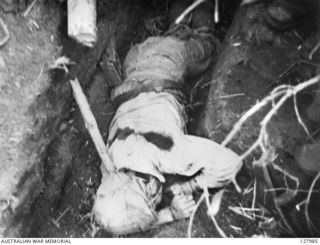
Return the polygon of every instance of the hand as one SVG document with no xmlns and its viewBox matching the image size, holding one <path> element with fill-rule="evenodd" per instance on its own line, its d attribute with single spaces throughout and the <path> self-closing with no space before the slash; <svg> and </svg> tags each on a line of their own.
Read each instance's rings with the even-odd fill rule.
<svg viewBox="0 0 320 245">
<path fill-rule="evenodd" d="M 193 180 L 188 181 L 179 183 L 176 183 L 170 186 L 169 189 L 173 195 L 179 195 L 183 194 L 186 195 L 190 195 L 195 191 L 196 191 L 198 187 L 197 186 L 196 182 Z"/>
<path fill-rule="evenodd" d="M 186 218 L 190 216 L 196 205 L 192 195 L 175 195 L 171 203 L 171 207 L 170 208 L 173 216 L 175 220 L 180 219 Z"/>
</svg>

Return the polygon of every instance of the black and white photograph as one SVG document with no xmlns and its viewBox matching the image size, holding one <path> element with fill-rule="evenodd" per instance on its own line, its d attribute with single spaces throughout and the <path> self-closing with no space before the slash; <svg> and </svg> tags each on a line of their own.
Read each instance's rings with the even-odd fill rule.
<svg viewBox="0 0 320 245">
<path fill-rule="evenodd" d="M 320 244 L 320 0 L 0 0 L 0 242 L 4 244 L 78 244 L 82 241 L 104 244 L 111 241 L 151 240 L 142 238 L 179 238 L 186 242 L 255 242 L 309 244 Z"/>
</svg>

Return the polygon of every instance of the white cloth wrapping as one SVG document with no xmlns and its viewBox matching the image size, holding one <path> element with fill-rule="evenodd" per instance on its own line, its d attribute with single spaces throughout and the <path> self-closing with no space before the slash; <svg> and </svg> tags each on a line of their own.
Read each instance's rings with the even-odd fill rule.
<svg viewBox="0 0 320 245">
<path fill-rule="evenodd" d="M 112 139 L 115 135 L 118 129 L 123 129 L 128 128 L 135 131 L 124 140 L 116 139 L 109 148 L 109 152 L 116 168 L 119 169 L 130 169 L 138 172 L 150 174 L 158 178 L 162 182 L 166 182 L 162 174 L 175 174 L 191 176 L 200 171 L 200 174 L 196 177 L 199 184 L 204 187 L 220 187 L 233 180 L 238 171 L 241 167 L 242 163 L 237 154 L 230 150 L 208 139 L 184 134 L 185 123 L 183 106 L 176 100 L 174 96 L 168 93 L 160 93 L 153 92 L 149 93 L 144 93 L 120 106 L 111 124 L 109 137 Z M 161 149 L 154 144 L 146 140 L 142 134 L 148 133 L 153 132 L 172 139 L 174 145 L 168 150 Z"/>
<path fill-rule="evenodd" d="M 196 175 L 195 179 L 200 187 L 220 187 L 232 181 L 242 165 L 239 156 L 232 151 L 208 139 L 184 134 L 186 119 L 183 105 L 171 94 L 167 92 L 142 92 L 137 96 L 120 105 L 110 126 L 108 145 L 108 151 L 116 169 L 121 170 L 126 169 L 153 176 L 161 182 L 165 182 L 164 174 L 176 174 L 188 176 Z M 135 174 L 126 177 L 124 172 L 119 170 L 119 174 L 109 175 L 103 174 L 102 182 L 98 190 L 93 210 L 96 221 L 109 231 L 119 234 L 132 233 L 146 228 L 154 223 L 154 211 L 161 198 L 161 191 L 156 187 L 159 185 L 158 181 L 145 181 Z M 144 43 L 137 45 L 130 50 L 124 65 L 126 82 L 130 82 L 131 78 L 142 82 L 146 79 L 167 79 L 179 82 L 183 82 L 185 75 L 189 70 L 200 74 L 207 68 L 211 53 L 212 47 L 207 43 L 197 39 L 185 42 L 173 37 L 156 37 L 147 39 Z M 173 144 L 166 148 L 162 148 L 154 142 L 147 139 L 146 134 L 153 133 L 169 140 Z M 118 132 L 129 132 L 125 136 L 119 137 Z"/>
</svg>

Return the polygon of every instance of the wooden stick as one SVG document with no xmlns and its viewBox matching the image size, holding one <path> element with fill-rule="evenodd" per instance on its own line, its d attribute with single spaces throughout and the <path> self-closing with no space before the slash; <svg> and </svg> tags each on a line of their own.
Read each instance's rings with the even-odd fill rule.
<svg viewBox="0 0 320 245">
<path fill-rule="evenodd" d="M 37 1 L 38 0 L 34 0 L 28 7 L 23 14 L 23 17 L 26 17 L 32 9 L 36 3 Z"/>
<path fill-rule="evenodd" d="M 73 79 L 75 80 L 70 80 L 70 82 L 73 92 L 74 97 L 80 109 L 82 115 L 84 119 L 85 125 L 88 130 L 91 137 L 97 150 L 108 173 L 114 171 L 114 167 L 109 155 L 106 149 L 106 147 L 101 134 L 98 127 L 97 123 L 91 110 L 85 95 L 77 78 Z"/>
</svg>

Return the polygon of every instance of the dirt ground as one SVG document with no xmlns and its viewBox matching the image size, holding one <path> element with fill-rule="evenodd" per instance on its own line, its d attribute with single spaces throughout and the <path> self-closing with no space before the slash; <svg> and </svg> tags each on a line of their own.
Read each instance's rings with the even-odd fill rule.
<svg viewBox="0 0 320 245">
<path fill-rule="evenodd" d="M 88 134 L 77 106 L 73 100 L 68 80 L 77 77 L 85 91 L 104 138 L 108 137 L 108 127 L 115 111 L 110 100 L 110 91 L 99 63 L 106 49 L 114 38 L 119 56 L 122 61 L 130 47 L 151 35 L 161 34 L 167 25 L 165 21 L 170 1 L 142 1 L 111 0 L 107 2 L 98 1 L 98 26 L 99 34 L 97 45 L 92 49 L 84 48 L 66 36 L 66 6 L 41 4 L 35 6 L 26 19 L 18 15 L 8 14 L 3 17 L 11 33 L 10 41 L 0 51 L 4 65 L 0 69 L 7 78 L 0 80 L 1 90 L 0 109 L 3 114 L 0 131 L 0 146 L 5 154 L 1 154 L 1 168 L 6 170 L 0 172 L 0 190 L 1 210 L 10 207 L 11 215 L 13 207 L 26 208 L 25 212 L 19 212 L 13 220 L 4 220 L 10 229 L 6 236 L 47 237 L 114 237 L 95 226 L 91 216 L 91 210 L 96 191 L 100 183 L 100 160 Z M 319 40 L 319 34 L 316 27 L 309 23 L 296 29 L 285 32 L 272 31 L 263 21 L 264 5 L 259 3 L 238 10 L 234 21 L 229 25 L 235 14 L 237 2 L 229 0 L 221 8 L 222 19 L 215 32 L 222 44 L 204 81 L 190 85 L 190 102 L 187 107 L 190 119 L 188 129 L 191 134 L 203 135 L 220 143 L 241 115 L 276 86 L 282 84 L 297 84 L 319 73 L 319 52 L 310 60 L 308 56 Z M 222 230 L 230 237 L 274 236 L 310 236 L 309 231 L 300 227 L 306 226 L 304 213 L 296 210 L 295 205 L 305 198 L 306 192 L 300 193 L 277 210 L 272 198 L 286 192 L 265 194 L 268 187 L 259 176 L 259 171 L 252 167 L 252 160 L 260 155 L 258 150 L 254 155 L 248 158 L 237 179 L 244 192 L 238 193 L 232 185 L 228 186 L 217 220 Z M 310 142 L 296 119 L 291 100 L 277 115 L 268 129 L 272 138 L 271 142 L 279 154 L 278 165 L 298 176 L 301 182 L 300 189 L 308 189 L 315 175 L 303 173 L 294 159 L 295 146 Z M 313 87 L 298 96 L 299 109 L 303 119 L 312 133 L 315 140 L 319 138 L 319 122 L 316 115 L 320 112 L 317 107 L 311 116 L 306 112 L 315 102 L 318 88 Z M 245 125 L 241 132 L 228 146 L 240 154 L 249 148 L 259 131 L 259 122 L 266 108 Z M 144 233 L 134 234 L 128 237 L 187 237 L 188 219 L 157 227 Z M 193 227 L 192 237 L 219 237 L 218 232 L 206 214 L 206 208 L 203 204 L 197 213 Z M 69 68 L 69 74 L 62 71 L 49 71 L 50 63 L 63 54 L 77 63 Z M 279 188 L 292 184 L 270 167 L 273 186 Z M 260 212 L 253 217 L 233 211 L 251 207 L 255 195 L 256 199 L 255 207 Z M 320 216 L 316 208 L 317 193 L 310 202 L 310 213 L 315 224 Z M 279 210 L 292 227 L 292 233 L 283 223 Z M 258 192 L 253 190 L 256 175 Z M 19 204 L 28 199 L 27 206 Z"/>
<path fill-rule="evenodd" d="M 257 4 L 239 10 L 225 40 L 224 50 L 221 52 L 214 70 L 206 107 L 198 134 L 202 134 L 215 140 L 221 142 L 240 117 L 255 104 L 269 93 L 277 86 L 284 84 L 296 85 L 311 78 L 319 73 L 319 53 L 310 58 L 310 54 L 319 41 L 319 29 L 311 20 L 291 30 L 285 31 L 275 31 L 264 22 L 265 6 Z M 297 154 L 301 145 L 319 142 L 319 121 L 316 117 L 320 111 L 316 101 L 318 96 L 318 87 L 314 86 L 303 91 L 297 95 L 297 110 L 306 126 L 310 130 L 312 137 L 309 137 L 298 122 L 293 99 L 288 100 L 271 120 L 267 128 L 269 147 L 274 148 L 277 155 L 274 163 L 264 169 L 257 166 L 253 167 L 253 163 L 259 159 L 259 151 L 250 157 L 246 159 L 244 171 L 253 174 L 251 178 L 257 180 L 256 207 L 266 211 L 262 216 L 269 217 L 271 223 L 259 221 L 259 227 L 266 232 L 277 231 L 274 235 L 289 236 L 307 236 L 319 234 L 319 230 L 311 231 L 307 224 L 305 212 L 307 206 L 297 207 L 305 198 L 316 173 L 308 173 L 297 161 Z M 252 117 L 241 129 L 229 146 L 240 154 L 248 150 L 257 137 L 260 131 L 260 122 L 270 109 L 269 105 Z M 318 194 L 314 194 L 311 202 L 308 206 L 312 222 L 317 226 L 319 219 L 319 213 L 317 207 Z M 298 179 L 299 185 L 294 184 L 290 175 Z M 298 194 L 292 195 L 290 190 L 299 189 Z M 253 207 L 249 204 L 248 209 Z"/>
<path fill-rule="evenodd" d="M 1 212 L 0 221 L 0 235 L 4 232 L 3 223 L 11 222 L 11 215 L 24 204 L 28 206 L 38 192 L 30 193 L 30 189 L 32 189 L 42 181 L 39 172 L 39 153 L 45 145 L 41 145 L 37 142 L 33 141 L 32 137 L 38 134 L 37 119 L 30 110 L 37 97 L 45 91 L 49 86 L 49 80 L 48 67 L 51 62 L 55 60 L 59 50 L 57 43 L 57 36 L 56 29 L 58 24 L 59 14 L 54 7 L 43 12 L 42 6 L 38 5 L 25 17 L 13 14 L 0 14 L 9 31 L 10 35 L 9 41 L 0 49 L 0 125 L 0 208 Z M 15 234 L 15 228 L 19 231 L 19 227 L 11 228 L 10 234 Z"/>
</svg>

